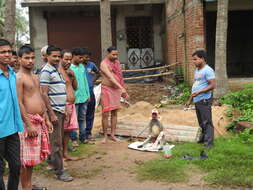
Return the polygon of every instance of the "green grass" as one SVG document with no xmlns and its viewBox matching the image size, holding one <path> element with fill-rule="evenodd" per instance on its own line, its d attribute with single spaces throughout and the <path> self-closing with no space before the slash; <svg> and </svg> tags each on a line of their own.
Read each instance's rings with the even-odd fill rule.
<svg viewBox="0 0 253 190">
<path fill-rule="evenodd" d="M 81 158 L 86 158 L 91 156 L 97 153 L 98 153 L 95 149 L 95 145 L 85 144 L 80 144 L 80 145 L 75 152 L 72 152 L 68 153 L 72 156 L 73 156 Z"/>
<path fill-rule="evenodd" d="M 202 146 L 195 143 L 190 143 L 176 144 L 176 146 L 173 150 L 173 156 L 171 159 L 167 159 L 161 158 L 145 162 L 143 165 L 137 167 L 136 169 L 139 179 L 146 180 L 154 180 L 166 182 L 170 183 L 173 182 L 184 182 L 190 180 L 191 175 L 194 175 L 195 170 L 193 173 L 191 169 L 197 167 L 202 173 L 202 171 L 206 174 L 203 178 L 208 184 L 213 185 L 217 185 L 228 186 L 232 187 L 236 186 L 253 187 L 253 156 L 252 145 L 244 144 L 239 137 L 231 136 L 233 137 L 224 137 L 216 139 L 214 148 L 210 150 L 206 151 L 210 157 L 206 160 L 197 160 L 185 161 L 180 159 L 183 155 L 188 154 L 195 156 L 199 156 L 200 152 L 204 149 Z"/>
</svg>

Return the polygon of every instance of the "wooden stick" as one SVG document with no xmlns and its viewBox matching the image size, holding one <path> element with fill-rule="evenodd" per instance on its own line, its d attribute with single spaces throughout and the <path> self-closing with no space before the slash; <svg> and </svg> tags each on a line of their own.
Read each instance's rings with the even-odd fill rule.
<svg viewBox="0 0 253 190">
<path fill-rule="evenodd" d="M 134 77 L 125 78 L 123 79 L 124 81 L 129 80 L 133 80 L 147 78 L 156 77 L 169 75 L 173 75 L 175 73 L 173 72 L 167 72 L 163 73 L 151 75 L 149 75 Z M 97 80 L 96 82 L 97 84 L 103 82 L 101 80 Z"/>
<path fill-rule="evenodd" d="M 179 63 L 176 63 L 172 64 L 159 67 L 151 68 L 142 69 L 128 70 L 123 70 L 121 71 L 125 73 L 132 72 L 144 72 L 148 71 L 157 70 L 168 68 L 180 65 Z"/>
<path fill-rule="evenodd" d="M 134 77 L 124 78 L 124 81 L 129 80 L 141 79 L 146 78 L 156 77 L 170 75 L 174 74 L 174 72 L 167 72 L 163 73 L 151 75 L 149 75 Z"/>
</svg>

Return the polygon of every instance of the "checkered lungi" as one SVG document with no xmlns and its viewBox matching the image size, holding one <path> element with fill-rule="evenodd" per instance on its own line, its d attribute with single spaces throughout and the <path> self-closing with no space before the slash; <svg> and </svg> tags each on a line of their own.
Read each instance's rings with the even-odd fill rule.
<svg viewBox="0 0 253 190">
<path fill-rule="evenodd" d="M 36 137 L 29 137 L 26 128 L 24 132 L 20 133 L 19 132 L 20 140 L 20 148 L 21 164 L 24 166 L 34 166 L 40 163 L 45 160 L 50 153 L 49 137 L 47 128 L 45 124 L 44 118 L 43 118 L 38 114 L 34 115 L 28 114 L 29 119 L 32 124 L 37 130 L 38 136 Z"/>
</svg>

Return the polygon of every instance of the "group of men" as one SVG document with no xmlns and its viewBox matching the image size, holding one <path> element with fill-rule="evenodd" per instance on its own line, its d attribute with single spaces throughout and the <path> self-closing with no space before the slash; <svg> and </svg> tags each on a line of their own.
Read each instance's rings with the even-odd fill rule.
<svg viewBox="0 0 253 190">
<path fill-rule="evenodd" d="M 117 121 L 117 111 L 120 106 L 120 97 L 128 98 L 128 95 L 125 89 L 119 61 L 117 60 L 118 52 L 115 47 L 109 47 L 107 57 L 100 63 L 100 71 L 94 63 L 90 61 L 91 52 L 86 48 L 75 48 L 70 51 L 61 49 L 51 45 L 46 46 L 41 50 L 42 58 L 45 63 L 38 73 L 34 75 L 35 55 L 34 49 L 30 45 L 25 45 L 20 48 L 17 54 L 18 58 L 13 65 L 13 53 L 11 45 L 7 40 L 0 39 L 0 137 L 0 189 L 4 190 L 5 188 L 3 177 L 5 165 L 5 159 L 8 163 L 9 169 L 9 179 L 7 189 L 12 190 L 18 189 L 19 177 L 21 174 L 21 182 L 23 190 L 42 189 L 32 185 L 31 179 L 33 166 L 34 166 L 46 160 L 58 179 L 65 182 L 72 181 L 73 177 L 64 171 L 63 162 L 76 159 L 68 155 L 68 143 L 71 138 L 73 146 L 79 146 L 79 143 L 88 143 L 93 140 L 91 133 L 94 119 L 95 107 L 95 98 L 93 90 L 94 82 L 98 77 L 100 73 L 102 77 L 102 123 L 104 134 L 103 144 L 107 142 L 107 129 L 109 125 L 109 117 L 111 111 L 111 140 L 118 141 L 115 136 L 115 132 Z M 77 129 L 79 129 L 79 142 L 78 137 Z"/>
<path fill-rule="evenodd" d="M 118 141 L 115 135 L 117 120 L 117 112 L 120 107 L 120 99 L 129 97 L 126 90 L 118 57 L 118 50 L 114 47 L 109 47 L 107 56 L 102 60 L 99 70 L 96 66 L 90 59 L 91 52 L 86 48 L 75 48 L 71 50 L 61 50 L 60 48 L 50 45 L 42 48 L 42 58 L 45 63 L 37 74 L 33 74 L 35 62 L 35 53 L 33 48 L 29 45 L 25 45 L 20 48 L 16 56 L 13 51 L 10 43 L 6 40 L 0 38 L 0 159 L 0 190 L 5 190 L 3 177 L 6 160 L 8 162 L 9 172 L 8 190 L 14 190 L 18 189 L 19 179 L 21 172 L 21 182 L 23 190 L 42 189 L 37 187 L 33 187 L 31 180 L 32 176 L 32 170 L 34 166 L 46 160 L 58 179 L 65 182 L 72 181 L 73 177 L 64 171 L 63 160 L 74 160 L 76 159 L 68 155 L 68 143 L 70 138 L 73 146 L 79 146 L 79 143 L 88 143 L 93 140 L 91 133 L 94 119 L 95 105 L 96 104 L 93 90 L 94 82 L 100 74 L 102 78 L 101 89 L 102 123 L 104 138 L 101 143 L 108 142 L 108 127 L 111 126 L 110 138 L 114 141 Z M 208 147 L 212 147 L 213 143 L 214 129 L 211 114 L 212 95 L 211 91 L 215 88 L 215 79 L 214 72 L 206 63 L 206 52 L 201 50 L 196 52 L 192 55 L 193 62 L 197 68 L 195 72 L 195 82 L 192 89 L 192 95 L 186 106 L 189 106 L 192 100 L 195 104 L 198 121 L 202 129 L 202 136 L 199 142 L 204 144 Z M 79 140 L 77 131 L 79 129 Z"/>
</svg>

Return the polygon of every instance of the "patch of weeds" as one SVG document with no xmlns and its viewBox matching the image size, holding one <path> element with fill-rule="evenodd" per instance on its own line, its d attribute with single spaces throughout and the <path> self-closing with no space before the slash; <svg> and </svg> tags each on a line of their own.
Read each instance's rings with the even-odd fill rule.
<svg viewBox="0 0 253 190">
<path fill-rule="evenodd" d="M 108 169 L 112 168 L 112 166 L 106 165 L 102 165 L 101 168 Z"/>
<path fill-rule="evenodd" d="M 230 118 L 233 118 L 233 123 L 240 121 L 246 121 L 253 124 L 253 85 L 251 85 L 253 84 L 245 85 L 244 89 L 240 90 L 241 91 L 231 92 L 229 93 L 220 99 L 222 104 L 226 104 L 230 106 L 228 113 L 228 116 L 230 116 Z M 240 112 L 239 116 L 234 117 L 235 110 L 237 110 Z"/>
<path fill-rule="evenodd" d="M 193 174 L 191 169 L 194 165 L 204 172 L 205 172 L 205 176 L 202 178 L 209 184 L 213 184 L 217 185 L 234 187 L 237 186 L 249 187 L 253 187 L 253 156 L 252 145 L 245 144 L 242 139 L 244 139 L 246 135 L 240 137 L 237 135 L 227 137 L 221 137 L 215 140 L 215 147 L 209 150 L 205 150 L 208 154 L 209 158 L 206 160 L 189 160 L 191 161 L 180 160 L 184 154 L 188 154 L 194 156 L 199 156 L 200 152 L 204 149 L 202 146 L 195 143 L 189 143 L 177 144 L 173 151 L 173 157 L 170 159 L 157 159 L 145 162 L 144 165 L 138 166 L 137 167 L 136 171 L 140 179 L 149 180 L 153 180 L 169 182 L 181 182 L 189 180 L 189 175 Z"/>
<path fill-rule="evenodd" d="M 97 153 L 101 154 L 99 155 L 107 155 L 109 153 L 102 151 Z"/>
<path fill-rule="evenodd" d="M 161 159 L 157 159 L 155 160 L 148 161 L 141 165 L 140 165 L 136 171 L 137 171 L 137 175 L 138 179 L 143 180 L 153 180 L 158 181 L 175 183 L 176 182 L 182 182 L 187 181 L 187 176 L 186 171 L 187 165 L 185 161 L 172 159 L 171 160 Z"/>
<path fill-rule="evenodd" d="M 152 160 L 146 162 L 142 165 L 136 167 L 136 169 L 137 175 L 140 180 L 152 180 L 166 182 L 172 183 L 179 182 L 185 182 L 188 180 L 188 176 L 187 172 L 189 167 L 188 161 L 181 160 L 182 155 L 189 154 L 194 155 L 199 154 L 201 147 L 201 146 L 195 143 L 183 143 L 181 144 L 177 144 L 175 148 L 172 149 L 173 155 L 174 156 L 170 159 L 160 158 Z"/>
<path fill-rule="evenodd" d="M 242 143 L 251 145 L 253 144 L 253 140 L 252 129 L 248 128 L 238 134 L 238 136 L 240 139 Z"/>
<path fill-rule="evenodd" d="M 170 90 L 171 95 L 170 96 L 166 96 L 162 98 L 160 102 L 161 102 L 162 105 L 175 104 L 180 105 L 185 104 L 191 95 L 191 90 L 187 84 L 188 83 L 180 83 L 175 87 L 171 87 Z"/>
<path fill-rule="evenodd" d="M 209 173 L 205 178 L 205 180 L 212 184 L 216 184 L 226 186 L 247 186 L 253 187 L 253 162 L 252 158 L 253 156 L 252 147 L 243 143 L 239 137 L 235 136 L 228 138 L 220 138 L 216 141 L 214 149 L 210 150 L 209 155 L 210 158 L 203 162 L 197 160 L 193 162 L 205 171 Z"/>
<path fill-rule="evenodd" d="M 68 153 L 72 156 L 73 156 L 81 158 L 86 158 L 91 156 L 97 153 L 98 153 L 95 149 L 95 145 L 85 144 L 80 144 L 80 145 L 76 150 L 75 152 L 72 152 Z"/>
<path fill-rule="evenodd" d="M 74 168 L 76 169 L 72 169 L 68 170 L 69 174 L 76 178 L 81 178 L 90 179 L 95 177 L 100 173 L 102 172 L 102 168 L 96 168 L 88 170 L 87 170 L 83 168 Z"/>
</svg>

